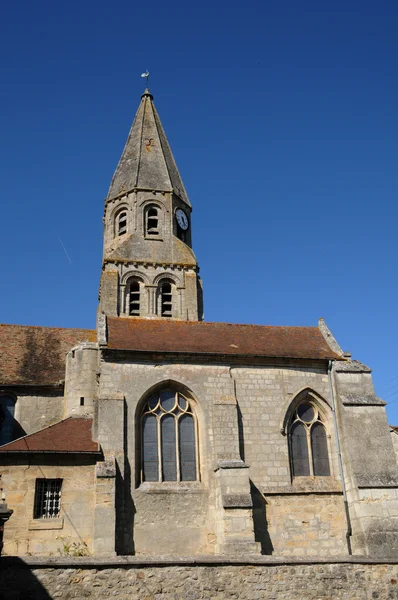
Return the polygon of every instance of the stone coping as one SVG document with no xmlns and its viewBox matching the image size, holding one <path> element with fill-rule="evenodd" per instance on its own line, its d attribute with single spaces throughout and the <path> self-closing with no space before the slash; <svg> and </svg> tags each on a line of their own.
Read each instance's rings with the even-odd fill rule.
<svg viewBox="0 0 398 600">
<path fill-rule="evenodd" d="M 193 557 L 163 557 L 111 556 L 69 557 L 57 557 L 3 556 L 0 560 L 0 565 L 4 567 L 10 566 L 32 568 L 99 568 L 148 567 L 215 566 L 229 566 L 233 565 L 246 566 L 271 566 L 292 565 L 333 564 L 398 564 L 398 558 L 357 556 L 303 557 L 288 557 L 258 556 L 236 557 L 205 555 Z"/>
</svg>

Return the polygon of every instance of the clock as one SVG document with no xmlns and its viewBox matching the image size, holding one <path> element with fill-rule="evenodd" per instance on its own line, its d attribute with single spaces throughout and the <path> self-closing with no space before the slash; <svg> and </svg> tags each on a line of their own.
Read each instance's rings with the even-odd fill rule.
<svg viewBox="0 0 398 600">
<path fill-rule="evenodd" d="M 188 218 L 185 212 L 180 208 L 178 208 L 175 213 L 177 222 L 180 228 L 185 231 L 188 229 L 189 223 Z"/>
</svg>

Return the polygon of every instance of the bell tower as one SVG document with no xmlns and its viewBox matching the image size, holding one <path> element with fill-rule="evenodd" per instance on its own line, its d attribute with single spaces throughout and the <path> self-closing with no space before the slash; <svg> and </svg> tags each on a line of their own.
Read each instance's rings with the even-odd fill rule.
<svg viewBox="0 0 398 600">
<path fill-rule="evenodd" d="M 143 95 L 123 152 L 115 172 L 105 201 L 104 222 L 104 244 L 100 294 L 100 312 L 106 315 L 139 318 L 164 318 L 195 321 L 203 319 L 202 289 L 197 261 L 192 249 L 191 216 L 192 208 L 173 156 L 150 92 L 147 88 Z"/>
</svg>

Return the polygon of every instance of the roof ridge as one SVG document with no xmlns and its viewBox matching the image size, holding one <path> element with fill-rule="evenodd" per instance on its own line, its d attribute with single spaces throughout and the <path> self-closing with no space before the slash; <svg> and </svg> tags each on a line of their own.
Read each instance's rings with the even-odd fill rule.
<svg viewBox="0 0 398 600">
<path fill-rule="evenodd" d="M 160 318 L 147 320 L 135 319 L 131 319 L 127 317 L 107 317 L 113 319 L 124 320 L 130 322 L 146 322 L 176 323 L 180 324 L 182 323 L 192 325 L 219 325 L 237 327 L 253 327 L 276 328 L 285 328 L 308 329 L 319 330 L 318 326 L 302 325 L 270 325 L 247 323 L 231 323 L 227 322 L 205 321 L 174 320 L 167 320 Z"/>
</svg>

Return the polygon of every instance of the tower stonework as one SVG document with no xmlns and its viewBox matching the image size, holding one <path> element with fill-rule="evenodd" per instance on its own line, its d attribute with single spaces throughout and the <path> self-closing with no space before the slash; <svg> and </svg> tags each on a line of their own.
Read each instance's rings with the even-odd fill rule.
<svg viewBox="0 0 398 600">
<path fill-rule="evenodd" d="M 105 203 L 103 264 L 100 289 L 100 312 L 109 316 L 125 316 L 151 318 L 168 318 L 195 321 L 203 319 L 201 282 L 198 276 L 199 268 L 192 248 L 191 219 L 192 208 L 150 93 L 145 90 L 123 152 L 113 177 Z"/>
</svg>

